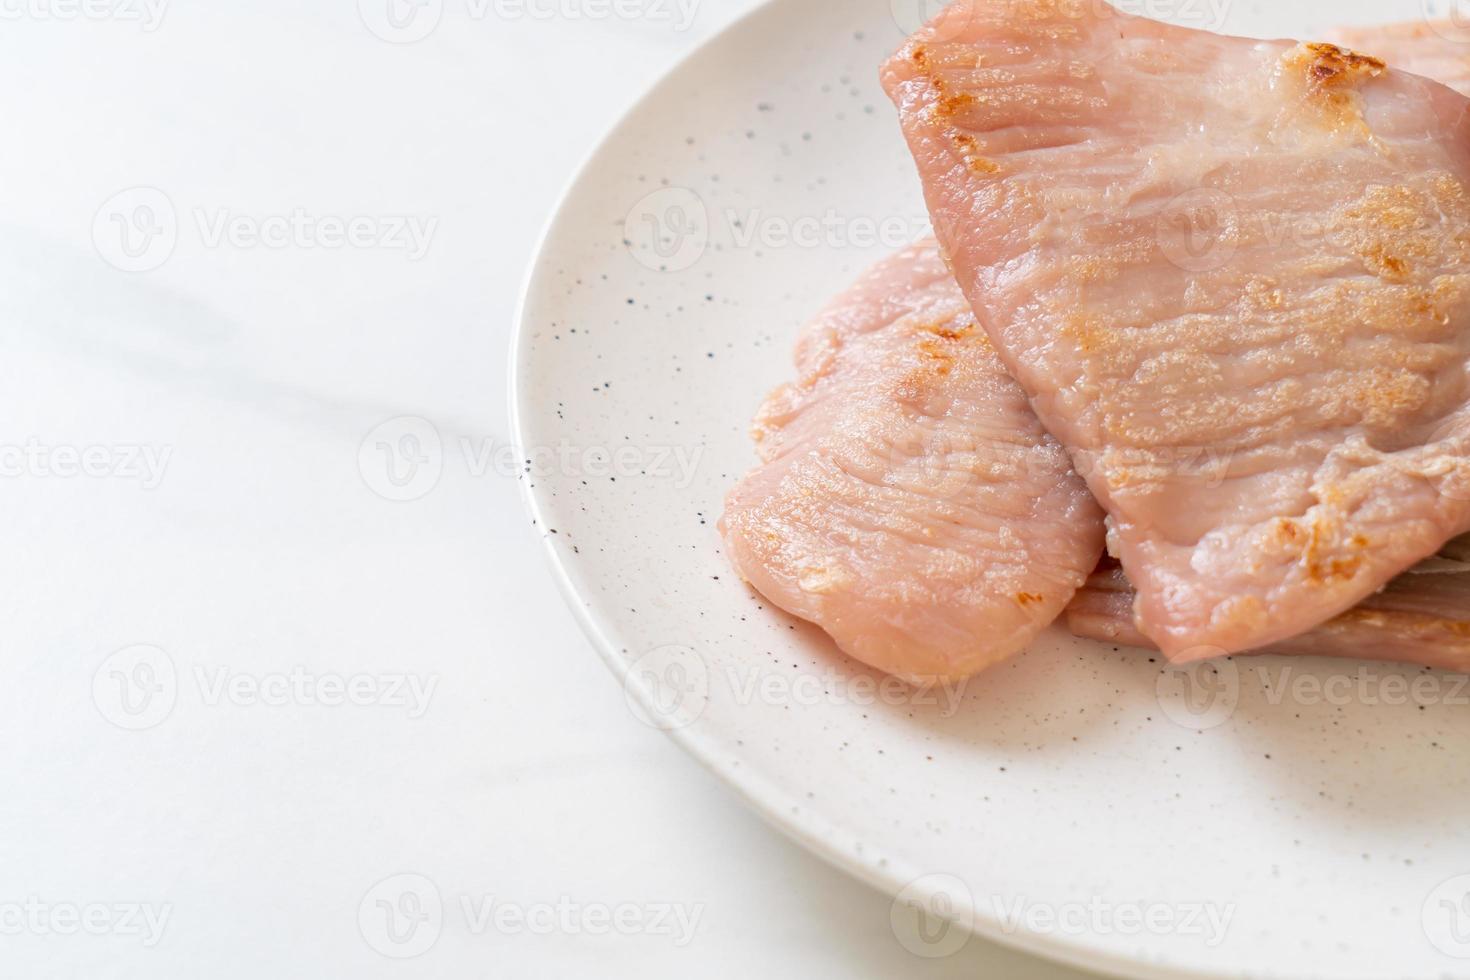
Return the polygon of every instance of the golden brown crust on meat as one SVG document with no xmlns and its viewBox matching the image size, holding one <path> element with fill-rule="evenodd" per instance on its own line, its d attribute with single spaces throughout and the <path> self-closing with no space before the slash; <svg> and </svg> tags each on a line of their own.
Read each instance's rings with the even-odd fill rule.
<svg viewBox="0 0 1470 980">
<path fill-rule="evenodd" d="M 1387 70 L 1386 64 L 1380 59 L 1345 49 L 1329 43 L 1308 43 L 1303 46 L 1310 59 L 1306 66 L 1307 74 L 1318 84 L 1325 87 L 1356 83 L 1361 77 L 1377 77 Z"/>
<path fill-rule="evenodd" d="M 1372 135 L 1363 117 L 1359 89 L 1361 84 L 1384 74 L 1388 69 L 1383 61 L 1326 43 L 1303 43 L 1288 51 L 1282 59 L 1287 72 L 1301 80 L 1309 103 L 1316 112 L 1318 121 L 1335 130 L 1356 132 L 1361 137 L 1371 140 Z"/>
</svg>

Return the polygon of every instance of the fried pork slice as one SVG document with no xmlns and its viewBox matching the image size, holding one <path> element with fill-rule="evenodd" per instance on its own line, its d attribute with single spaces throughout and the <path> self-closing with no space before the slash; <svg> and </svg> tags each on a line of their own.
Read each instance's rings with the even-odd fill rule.
<svg viewBox="0 0 1470 980">
<path fill-rule="evenodd" d="M 1057 618 L 1096 565 L 1103 547 L 1102 514 L 1059 444 L 1046 434 L 971 312 L 932 240 L 906 250 L 869 271 L 803 330 L 797 350 L 798 379 L 774 392 L 759 413 L 754 430 L 762 463 L 730 493 L 721 526 L 730 559 L 742 576 L 775 605 L 826 630 L 845 653 L 915 684 L 962 679 L 1020 651 Z"/>
<path fill-rule="evenodd" d="M 1035 0 L 959 0 L 914 36 L 883 70 L 924 186 L 935 230 L 982 325 L 1046 427 L 1064 446 L 1109 516 L 1111 541 L 1137 593 L 1136 626 L 1171 658 L 1182 661 L 1275 645 L 1347 611 L 1470 526 L 1470 103 L 1447 87 L 1334 46 L 1227 38 L 1125 15 L 1104 5 Z"/>
</svg>

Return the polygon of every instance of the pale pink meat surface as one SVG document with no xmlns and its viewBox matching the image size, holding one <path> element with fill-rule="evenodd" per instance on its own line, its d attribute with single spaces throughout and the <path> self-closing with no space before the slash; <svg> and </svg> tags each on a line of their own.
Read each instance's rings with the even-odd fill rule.
<svg viewBox="0 0 1470 980">
<path fill-rule="evenodd" d="M 1268 652 L 1401 661 L 1465 672 L 1470 670 L 1470 539 L 1469 535 L 1450 541 L 1436 557 L 1395 579 L 1383 590 L 1333 620 L 1272 647 Z M 1445 82 L 1463 93 L 1470 93 L 1470 47 L 1456 38 L 1454 25 L 1416 23 L 1334 31 L 1332 39 L 1372 53 L 1393 66 Z M 1068 608 L 1065 618 L 1072 633 L 1085 638 L 1148 648 L 1154 645 L 1136 629 L 1133 621 L 1134 591 L 1120 569 L 1110 568 L 1097 572 Z"/>
<path fill-rule="evenodd" d="M 1444 86 L 1330 46 L 1234 39 L 1155 23 L 1104 6 L 1036 0 L 960 0 L 917 34 L 883 70 L 921 175 L 935 229 L 983 326 L 1046 426 L 1065 446 L 1110 518 L 1110 540 L 1135 586 L 1137 626 L 1172 658 L 1187 659 L 1270 646 L 1346 611 L 1470 525 L 1470 120 L 1467 100 Z"/>
<path fill-rule="evenodd" d="M 1398 24 L 1336 29 L 1328 39 L 1385 61 L 1393 68 L 1432 78 L 1453 88 L 1463 95 L 1470 96 L 1470 27 L 1462 27 L 1447 21 L 1415 21 Z"/>
<path fill-rule="evenodd" d="M 823 627 L 849 656 L 917 684 L 965 678 L 1018 652 L 1056 619 L 1095 566 L 1102 551 L 1102 514 L 1059 444 L 1046 434 L 975 319 L 932 241 L 910 248 L 873 268 L 802 331 L 797 351 L 798 380 L 775 391 L 761 409 L 754 430 L 762 463 L 730 493 L 721 526 L 730 559 L 743 577 L 776 606 Z"/>
<path fill-rule="evenodd" d="M 1395 661 L 1470 673 L 1470 564 L 1452 561 L 1431 562 L 1392 581 L 1387 587 L 1336 618 L 1260 652 Z M 1099 571 L 1076 597 L 1066 612 L 1067 625 L 1075 635 L 1100 641 L 1147 648 L 1154 645 L 1134 628 L 1132 619 L 1133 590 L 1119 569 Z M 1445 555 L 1470 553 L 1470 537 Z"/>
</svg>

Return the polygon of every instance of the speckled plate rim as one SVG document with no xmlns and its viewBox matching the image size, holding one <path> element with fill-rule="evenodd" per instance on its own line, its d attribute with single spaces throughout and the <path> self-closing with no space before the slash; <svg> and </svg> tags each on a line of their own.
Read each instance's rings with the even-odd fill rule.
<svg viewBox="0 0 1470 980">
<path fill-rule="evenodd" d="M 773 828 L 828 863 L 893 898 L 905 890 L 912 892 L 925 873 L 904 859 L 878 848 L 788 793 L 751 767 L 729 768 L 719 765 L 719 745 L 696 724 L 663 730 L 670 739 L 728 787 Z M 508 398 L 512 441 L 519 458 L 530 441 L 526 426 L 535 413 L 528 383 L 532 299 L 549 283 L 551 274 L 542 260 L 552 239 L 560 231 L 570 198 L 612 149 L 632 117 L 674 83 L 707 50 L 726 41 L 733 32 L 748 28 L 773 8 L 801 0 L 763 0 L 699 44 L 654 81 L 628 106 L 576 169 L 560 194 L 536 241 L 516 304 L 509 354 Z M 1160 964 L 1093 946 L 1082 937 L 1057 935 L 1007 927 L 988 909 L 974 901 L 953 920 L 988 941 L 1070 967 L 1132 980 L 1225 980 L 1235 975 L 1200 964 Z M 622 687 L 647 705 L 653 696 L 630 677 L 611 627 L 579 592 L 565 560 L 546 535 L 541 535 L 541 545 L 558 589 L 584 634 Z M 530 481 L 519 480 L 522 499 L 537 527 L 547 526 L 545 504 Z M 915 898 L 930 899 L 935 895 L 919 893 Z"/>
</svg>

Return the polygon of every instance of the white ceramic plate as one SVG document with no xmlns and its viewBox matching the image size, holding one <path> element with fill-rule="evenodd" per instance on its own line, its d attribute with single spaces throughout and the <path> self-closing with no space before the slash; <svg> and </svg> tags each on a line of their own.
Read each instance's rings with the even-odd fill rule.
<svg viewBox="0 0 1470 980">
<path fill-rule="evenodd" d="M 628 687 L 631 701 L 780 827 L 826 857 L 895 895 L 894 937 L 922 956 L 944 956 L 966 937 L 913 914 L 924 907 L 988 936 L 1060 960 L 1127 977 L 1225 976 L 1360 977 L 1470 975 L 1470 837 L 1470 694 L 1450 678 L 1374 664 L 1240 660 L 1178 674 L 1142 654 L 1050 635 L 1025 656 L 972 682 L 957 705 L 901 693 L 838 654 L 819 632 L 772 611 L 727 568 L 715 530 L 724 493 L 754 459 L 746 424 L 764 393 L 791 374 L 790 351 L 798 325 L 864 266 L 917 235 L 925 224 L 916 181 L 876 74 L 880 61 L 918 21 L 924 0 L 775 1 L 731 28 L 659 84 L 618 126 L 575 182 L 550 227 L 526 291 L 515 360 L 515 410 L 530 502 L 572 606 L 600 651 Z M 1249 5 L 1228 0 L 1149 0 L 1148 11 L 1182 22 L 1260 36 L 1313 35 L 1332 23 L 1419 17 L 1421 0 Z"/>
</svg>

